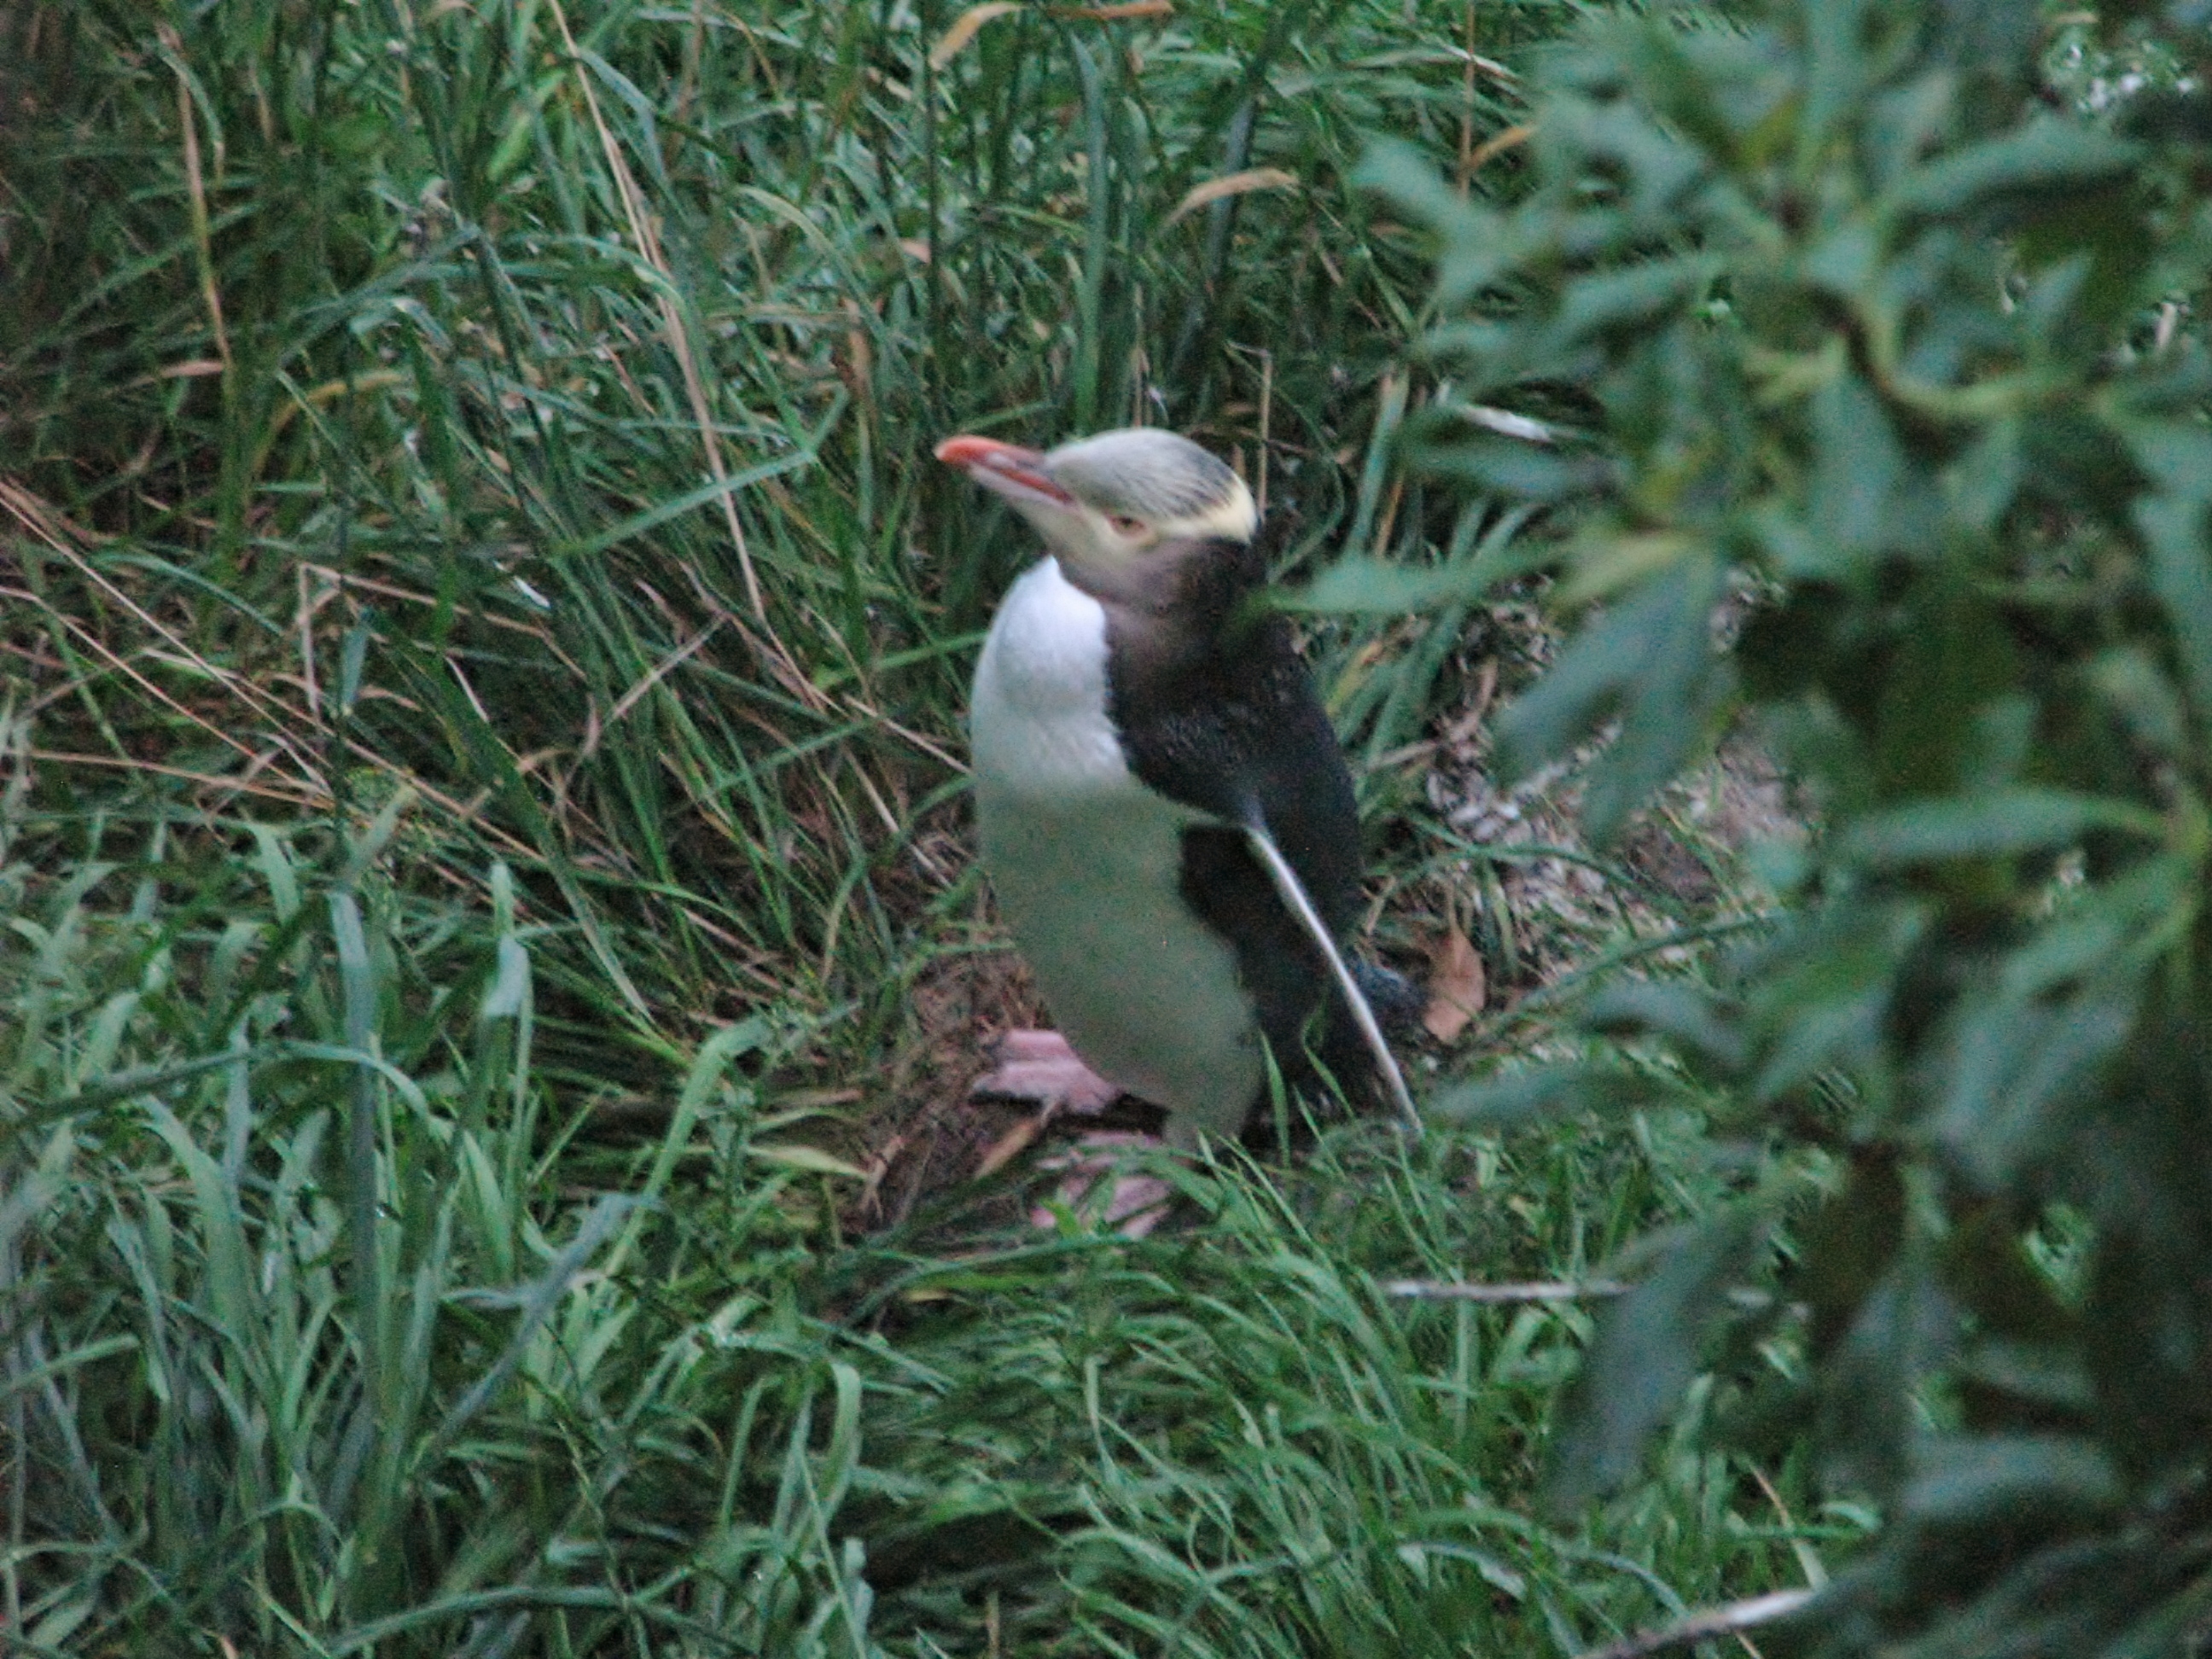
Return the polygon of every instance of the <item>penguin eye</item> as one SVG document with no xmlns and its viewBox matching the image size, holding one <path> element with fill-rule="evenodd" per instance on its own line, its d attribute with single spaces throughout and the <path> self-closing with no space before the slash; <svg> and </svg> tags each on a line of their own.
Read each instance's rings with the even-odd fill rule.
<svg viewBox="0 0 2212 1659">
<path fill-rule="evenodd" d="M 1143 529 L 1143 521 L 1136 516 L 1126 514 L 1109 514 L 1107 518 L 1108 524 L 1116 533 L 1124 537 L 1133 538 Z"/>
</svg>

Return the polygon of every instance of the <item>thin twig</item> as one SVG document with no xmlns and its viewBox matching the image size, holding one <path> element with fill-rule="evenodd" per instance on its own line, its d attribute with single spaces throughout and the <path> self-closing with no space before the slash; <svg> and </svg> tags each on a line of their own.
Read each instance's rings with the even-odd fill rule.
<svg viewBox="0 0 2212 1659">
<path fill-rule="evenodd" d="M 327 805 L 327 796 L 314 784 L 301 781 L 288 788 L 255 783 L 248 780 L 179 768 L 127 756 L 107 756 L 35 749 L 24 751 L 27 759 L 55 763 L 105 768 L 171 777 L 221 793 L 248 794 L 316 808 Z"/>
<path fill-rule="evenodd" d="M 677 649 L 655 664 L 652 669 L 625 690 L 611 709 L 600 731 L 620 723 L 632 709 L 660 681 L 706 644 L 722 624 L 721 617 L 711 619 Z"/>
<path fill-rule="evenodd" d="M 342 581 L 345 589 L 426 607 L 434 607 L 443 603 L 437 595 L 416 591 L 350 573 L 343 574 L 331 566 L 303 561 L 300 568 L 304 571 L 325 576 L 335 583 Z M 487 626 L 522 633 L 552 646 L 552 636 L 542 624 L 524 621 L 490 611 L 478 611 L 472 614 Z"/>
<path fill-rule="evenodd" d="M 196 651 L 172 629 L 160 621 L 83 555 L 70 539 L 29 507 L 19 493 L 0 480 L 0 504 L 88 581 L 127 612 L 144 628 L 167 643 L 182 660 L 269 719 L 277 714 L 296 721 L 297 713 L 278 701 L 264 697 L 249 678 L 223 667 Z"/>
<path fill-rule="evenodd" d="M 1634 1635 L 1579 1656 L 1577 1659 L 1640 1659 L 1675 1648 L 1740 1632 L 1791 1615 L 1804 1606 L 1816 1592 L 1801 1589 L 1776 1592 L 1713 1608 L 1701 1610 L 1660 1630 Z"/>
<path fill-rule="evenodd" d="M 912 744 L 956 774 L 966 775 L 970 767 L 933 739 L 890 719 L 861 696 L 854 694 L 842 694 L 838 701 L 848 710 Z"/>
</svg>

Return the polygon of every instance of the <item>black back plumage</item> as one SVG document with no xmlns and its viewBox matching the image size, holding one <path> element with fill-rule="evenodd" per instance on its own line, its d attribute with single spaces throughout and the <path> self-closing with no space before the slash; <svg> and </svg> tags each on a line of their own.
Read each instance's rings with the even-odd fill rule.
<svg viewBox="0 0 2212 1659">
<path fill-rule="evenodd" d="M 1142 592 L 1101 596 L 1107 617 L 1109 711 L 1133 770 L 1151 788 L 1217 821 L 1183 831 L 1182 893 L 1193 909 L 1231 945 L 1264 1036 L 1293 1082 L 1303 1074 L 1309 1020 L 1326 1006 L 1317 1051 L 1322 1064 L 1349 1088 L 1363 1082 L 1372 1066 L 1312 940 L 1285 906 L 1246 839 L 1243 826 L 1261 827 L 1274 838 L 1330 932 L 1340 940 L 1354 928 L 1360 903 L 1359 832 L 1352 784 L 1338 742 L 1283 618 L 1250 603 L 1265 580 L 1265 556 L 1256 546 L 1222 538 L 1163 547 L 1147 556 L 1160 564 Z"/>
</svg>

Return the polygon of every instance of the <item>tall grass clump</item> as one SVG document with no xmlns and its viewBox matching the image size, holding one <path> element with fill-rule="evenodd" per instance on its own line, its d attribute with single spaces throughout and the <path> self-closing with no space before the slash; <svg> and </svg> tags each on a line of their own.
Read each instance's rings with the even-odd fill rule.
<svg viewBox="0 0 2212 1659">
<path fill-rule="evenodd" d="M 509 860 L 526 893 L 573 927 L 591 987 L 640 1029 L 789 998 L 821 1012 L 894 984 L 911 919 L 958 881 L 930 839 L 958 776 L 953 722 L 969 637 L 1022 554 L 927 461 L 936 437 L 977 421 L 1039 435 L 1160 417 L 1272 461 L 1272 494 L 1324 533 L 1347 512 L 1335 451 L 1362 440 L 1418 269 L 1378 250 L 1342 166 L 1364 128 L 1493 131 L 1507 90 L 1494 69 L 1413 35 L 1395 9 L 1231 9 L 1159 30 L 1024 12 L 989 21 L 939 66 L 928 55 L 951 17 L 803 5 L 766 18 L 604 9 L 349 7 L 266 2 L 156 24 L 126 9 L 38 7 L 15 15 L 10 268 L 23 273 L 1 325 L 5 458 L 55 661 L 103 670 L 41 721 L 40 749 L 77 755 L 87 782 L 131 761 L 100 705 L 120 697 L 167 721 L 161 759 L 202 788 L 313 810 L 374 810 L 406 787 L 441 847 Z M 71 632 L 131 605 L 190 619 L 140 684 Z M 1175 216 L 1193 185 L 1231 169 L 1279 184 Z"/>
<path fill-rule="evenodd" d="M 944 1058 L 910 992 L 997 949 L 963 847 L 958 705 L 977 632 L 1023 544 L 927 459 L 945 432 L 971 426 L 1042 440 L 1136 419 L 1173 422 L 1237 458 L 1282 522 L 1286 570 L 1354 553 L 1425 579 L 1516 553 L 1529 515 L 1405 478 L 1391 461 L 1404 426 L 1453 395 L 1400 359 L 1427 301 L 1423 244 L 1350 182 L 1367 133 L 1404 134 L 1477 194 L 1518 188 L 1522 71 L 1567 6 L 644 7 L 611 0 L 263 0 L 170 9 L 38 1 L 0 12 L 0 1630 L 25 1652 L 391 1654 L 1562 1652 L 1808 1568 L 1852 1516 L 1808 1514 L 1798 1471 L 1676 1447 L 1646 1487 L 1588 1516 L 1540 1516 L 1529 1493 L 1590 1313 L 1565 1293 L 1494 1308 L 1394 1298 L 1389 1279 L 1584 1278 L 1642 1226 L 1699 1215 L 1727 1190 L 1685 1114 L 1653 1113 L 1629 1137 L 1583 1130 L 1387 1150 L 1355 1126 L 1288 1172 L 1232 1159 L 1174 1173 L 1205 1229 L 1146 1243 L 994 1230 L 1002 1189 L 951 1186 L 881 1226 L 878 1116 Z M 1407 882 L 1461 856 L 1402 756 L 1467 686 L 1457 640 L 1359 602 L 1311 629 L 1330 707 L 1355 748 L 1376 841 Z"/>
<path fill-rule="evenodd" d="M 804 1486 L 809 1415 L 856 1386 L 817 1327 L 793 1319 L 781 1175 L 746 1167 L 763 1120 L 732 1068 L 763 1032 L 735 1025 L 702 1048 L 661 1138 L 595 1160 L 561 1156 L 578 1123 L 534 1060 L 535 983 L 507 871 L 494 867 L 482 928 L 457 904 L 419 902 L 367 873 L 375 845 L 318 850 L 308 836 L 239 823 L 232 857 L 198 856 L 158 833 L 149 855 L 102 859 L 90 826 L 70 877 L 52 878 L 19 788 L 11 798 L 4 880 L 17 941 L 6 981 L 11 1153 L 4 1200 L 10 1549 L 3 1583 L 10 1638 L 34 1652 L 214 1651 L 216 1638 L 263 1651 L 509 1650 L 526 1628 L 582 1650 L 693 1620 L 794 1653 L 804 1629 L 854 1618 L 852 1569 L 815 1529 L 826 1500 L 809 1490 L 753 1518 L 737 1481 L 773 1437 Z M 719 1306 L 680 1311 L 641 1288 L 687 1279 L 702 1247 L 714 1264 Z M 696 1147 L 720 1169 L 672 1207 L 672 1184 Z M 319 851 L 344 858 L 335 883 L 314 881 Z M 781 1304 L 787 1334 L 751 1316 Z"/>
</svg>

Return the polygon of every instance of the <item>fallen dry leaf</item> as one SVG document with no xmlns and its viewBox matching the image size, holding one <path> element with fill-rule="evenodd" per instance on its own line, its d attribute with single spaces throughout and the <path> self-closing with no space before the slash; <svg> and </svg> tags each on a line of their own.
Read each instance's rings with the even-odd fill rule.
<svg viewBox="0 0 2212 1659">
<path fill-rule="evenodd" d="M 1299 183 L 1296 176 L 1279 167 L 1257 167 L 1206 180 L 1193 187 L 1170 213 L 1164 223 L 1170 225 L 1199 209 L 1222 199 L 1255 191 L 1293 188 Z"/>
<path fill-rule="evenodd" d="M 891 1167 L 908 1145 L 908 1138 L 904 1133 L 896 1133 L 863 1165 L 865 1179 L 857 1207 L 862 1214 L 872 1219 L 879 1218 L 881 1212 L 881 1187 Z"/>
<path fill-rule="evenodd" d="M 1004 1167 L 1036 1141 L 1048 1121 L 1048 1115 L 1040 1115 L 1018 1121 L 988 1149 L 977 1166 L 973 1179 L 985 1179 Z"/>
<path fill-rule="evenodd" d="M 1486 1003 L 1486 981 L 1481 957 L 1463 932 L 1454 923 L 1430 946 L 1429 1001 L 1423 1016 L 1423 1026 L 1437 1042 L 1447 1044 L 1455 1042 Z"/>
<path fill-rule="evenodd" d="M 1521 125 L 1507 127 L 1475 148 L 1468 158 L 1465 171 L 1470 173 L 1497 155 L 1520 146 L 1535 135 L 1536 129 L 1534 125 Z"/>
<path fill-rule="evenodd" d="M 932 69 L 942 70 L 990 21 L 1021 9 L 1011 0 L 987 0 L 986 3 L 973 5 L 963 12 L 945 31 L 927 55 Z"/>
<path fill-rule="evenodd" d="M 1049 14 L 1056 18 L 1100 22 L 1167 16 L 1173 15 L 1174 7 L 1170 0 L 1115 0 L 1115 3 L 1089 7 L 1062 6 L 1049 8 Z"/>
<path fill-rule="evenodd" d="M 800 1143 L 773 1143 L 753 1141 L 745 1149 L 749 1156 L 802 1171 L 850 1178 L 865 1182 L 867 1172 L 848 1161 L 821 1149 Z"/>
<path fill-rule="evenodd" d="M 932 69 L 943 70 L 990 21 L 1023 9 L 1011 0 L 987 0 L 963 11 L 943 33 L 927 55 Z M 1171 0 L 1124 0 L 1121 3 L 1089 7 L 1055 7 L 1048 9 L 1050 15 L 1060 19 L 1100 23 L 1172 15 Z"/>
</svg>

